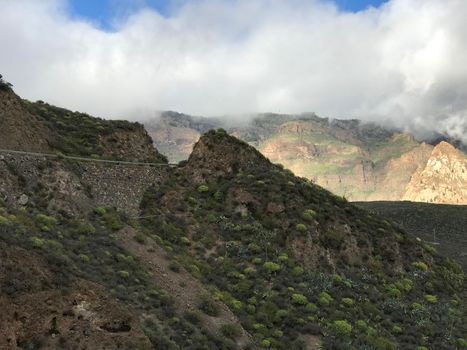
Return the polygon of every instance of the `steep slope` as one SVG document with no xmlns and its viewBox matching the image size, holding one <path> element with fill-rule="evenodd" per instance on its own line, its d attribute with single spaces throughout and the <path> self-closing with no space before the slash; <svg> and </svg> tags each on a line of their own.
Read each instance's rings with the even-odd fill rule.
<svg viewBox="0 0 467 350">
<path fill-rule="evenodd" d="M 39 101 L 34 103 L 27 101 L 23 101 L 24 107 L 50 131 L 49 145 L 52 150 L 68 155 L 74 155 L 119 160 L 163 163 L 168 161 L 154 148 L 151 138 L 141 124 L 124 121 L 110 121 L 92 117 L 84 113 L 74 112 Z"/>
<path fill-rule="evenodd" d="M 19 97 L 15 94 L 11 88 L 0 89 L 0 149 L 11 149 L 25 151 L 36 151 L 43 152 L 51 150 L 48 144 L 50 137 L 49 130 L 42 124 L 38 118 L 30 114 L 27 110 Z"/>
<path fill-rule="evenodd" d="M 465 271 L 467 271 L 467 235 L 465 234 L 467 225 L 467 206 L 435 204 L 411 202 L 385 202 L 359 202 L 358 205 L 378 213 L 383 217 L 392 220 L 397 223 L 409 233 L 429 243 L 433 243 L 435 248 L 442 254 L 451 258 L 459 262 Z"/>
<path fill-rule="evenodd" d="M 428 161 L 426 167 L 415 173 L 407 187 L 406 192 L 403 199 L 412 201 L 433 203 L 456 204 L 467 204 L 467 156 L 463 154 L 448 143 L 443 141 L 434 148 Z"/>
<path fill-rule="evenodd" d="M 220 301 L 216 305 L 224 311 L 220 317 L 211 317 L 210 322 L 220 326 L 210 328 L 199 315 L 198 305 L 188 308 L 179 306 L 182 299 L 178 297 L 185 287 L 183 283 L 172 285 L 176 273 L 167 267 L 165 253 L 154 240 L 150 252 L 144 243 L 153 238 L 144 235 L 137 220 L 139 204 L 146 189 L 151 186 L 159 186 L 170 170 L 168 167 L 146 166 L 113 163 L 107 164 L 8 152 L 1 152 L 0 158 L 0 303 L 3 311 L 0 320 L 0 348 L 17 349 L 237 349 L 237 343 L 224 337 L 219 320 L 238 325 L 235 316 Z M 41 103 L 34 104 L 18 100 L 18 106 L 26 106 L 31 112 L 21 110 L 23 119 L 36 121 L 50 132 L 49 151 L 59 151 L 67 154 L 129 160 L 163 161 L 140 125 L 123 122 L 108 122 Z M 19 125 L 6 138 L 22 135 L 26 125 Z M 100 141 L 119 132 L 138 136 L 116 137 L 115 141 Z M 154 261 L 165 267 L 166 272 L 155 276 Z M 188 281 L 194 292 L 206 293 L 200 284 Z M 236 342 L 246 344 L 249 338 L 246 334 Z M 146 255 L 137 260 L 142 250 Z M 171 284 L 170 292 L 163 287 Z M 151 259 L 143 260 L 149 254 Z"/>
<path fill-rule="evenodd" d="M 271 163 L 252 147 L 219 130 L 207 133 L 197 142 L 189 159 L 160 187 L 148 191 L 142 204 L 144 227 L 157 236 L 169 250 L 174 261 L 183 265 L 212 291 L 214 298 L 227 304 L 261 348 L 315 349 L 317 340 L 326 349 L 413 349 L 419 346 L 429 346 L 438 349 L 460 348 L 463 340 L 457 340 L 467 331 L 462 321 L 465 316 L 465 292 L 464 275 L 458 265 L 437 255 L 433 249 L 418 242 L 389 222 L 383 221 L 302 178 L 295 177 L 291 172 Z M 449 321 L 454 323 L 454 336 L 446 334 Z M 455 313 L 446 313 L 449 308 Z"/>
</svg>

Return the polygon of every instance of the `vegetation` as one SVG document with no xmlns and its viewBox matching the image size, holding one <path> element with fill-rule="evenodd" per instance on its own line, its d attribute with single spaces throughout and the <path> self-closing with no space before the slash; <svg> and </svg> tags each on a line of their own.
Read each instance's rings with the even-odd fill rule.
<svg viewBox="0 0 467 350">
<path fill-rule="evenodd" d="M 359 202 L 358 205 L 380 215 L 384 218 L 397 222 L 399 226 L 412 235 L 419 238 L 424 241 L 429 249 L 435 249 L 441 254 L 449 257 L 459 262 L 465 271 L 467 270 L 467 255 L 463 253 L 467 250 L 467 237 L 465 234 L 465 227 L 467 227 L 467 206 L 433 204 L 409 202 Z"/>
<path fill-rule="evenodd" d="M 115 160 L 125 160 L 113 148 L 113 154 L 107 154 L 102 141 L 103 137 L 108 137 L 111 143 L 116 140 L 111 136 L 117 132 L 144 132 L 142 124 L 121 120 L 107 120 L 96 118 L 84 113 L 75 112 L 62 108 L 47 104 L 42 101 L 32 102 L 24 100 L 24 104 L 30 113 L 40 118 L 48 127 L 52 134 L 50 146 L 59 154 L 99 158 L 105 158 Z M 167 160 L 162 154 L 156 154 L 155 159 L 147 159 L 144 161 L 153 162 L 167 162 Z M 113 144 L 112 147 L 117 147 L 117 144 Z"/>
<path fill-rule="evenodd" d="M 167 180 L 160 188 L 153 188 L 147 192 L 142 204 L 143 215 L 148 218 L 141 222 L 148 235 L 154 234 L 156 227 L 164 246 L 170 246 L 170 251 L 184 266 L 213 290 L 213 296 L 228 305 L 261 348 L 283 349 L 288 348 L 301 349 L 305 347 L 302 335 L 306 334 L 322 336 L 324 349 L 413 349 L 424 344 L 443 350 L 458 349 L 457 341 L 465 332 L 465 295 L 464 275 L 458 266 L 412 238 L 391 222 L 384 221 L 303 179 L 297 178 L 282 168 L 258 162 L 253 168 L 241 168 L 229 175 L 205 179 L 208 190 L 202 190 L 181 172 Z M 176 208 L 185 214 L 176 219 L 167 213 L 158 200 L 167 192 L 177 192 L 183 199 Z M 235 210 L 242 203 L 236 198 L 237 193 L 248 194 L 243 198 L 250 198 L 247 216 Z M 229 136 L 211 131 L 209 135 L 217 145 L 232 142 Z M 286 203 L 284 212 L 272 214 L 266 210 L 268 203 Z M 209 298 L 199 308 L 204 312 L 212 312 Z M 314 245 L 319 247 L 316 252 L 300 249 Z M 193 244 L 186 246 L 181 237 L 188 237 Z M 457 303 L 458 307 L 453 308 L 453 299 Z M 303 226 L 310 234 L 305 236 Z M 351 255 L 344 253 L 349 248 Z"/>
</svg>

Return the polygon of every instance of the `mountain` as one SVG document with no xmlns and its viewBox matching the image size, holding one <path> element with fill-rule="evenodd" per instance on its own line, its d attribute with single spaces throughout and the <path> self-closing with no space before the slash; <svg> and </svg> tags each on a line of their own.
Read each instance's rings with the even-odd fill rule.
<svg viewBox="0 0 467 350">
<path fill-rule="evenodd" d="M 462 153 L 447 142 L 441 141 L 433 150 L 426 166 L 415 173 L 407 187 L 407 191 L 404 196 L 404 200 L 433 203 L 456 204 L 465 204 L 467 197 L 467 157 Z"/>
<path fill-rule="evenodd" d="M 32 103 L 18 99 L 27 123 L 28 118 L 46 131 L 48 153 L 0 151 L 0 303 L 3 311 L 0 317 L 0 348 L 13 349 L 414 349 L 463 349 L 466 345 L 467 292 L 464 273 L 456 262 L 437 253 L 433 247 L 416 239 L 390 221 L 382 219 L 265 158 L 258 150 L 221 129 L 208 131 L 199 138 L 187 160 L 176 166 L 165 163 L 139 124 L 107 121 L 41 103 Z M 6 103 L 0 121 L 9 124 L 17 115 Z M 28 124 L 16 128 L 11 135 L 24 135 Z"/>
<path fill-rule="evenodd" d="M 418 141 L 411 135 L 397 130 L 355 120 L 331 120 L 311 114 L 305 114 L 296 116 L 271 114 L 257 116 L 248 124 L 241 126 L 231 126 L 222 119 L 214 119 L 194 117 L 167 111 L 158 118 L 144 123 L 158 148 L 165 152 L 171 161 L 179 161 L 187 158 L 194 143 L 208 127 L 223 127 L 230 133 L 255 147 L 273 162 L 282 164 L 299 176 L 305 177 L 333 192 L 355 201 L 394 200 L 410 199 L 417 201 L 428 201 L 433 200 L 440 203 L 467 204 L 467 198 L 459 186 L 463 184 L 447 176 L 443 181 L 453 190 L 448 193 L 437 193 L 438 189 L 431 190 L 430 198 L 413 194 L 415 178 L 426 168 L 434 148 L 432 144 Z M 428 189 L 417 186 L 417 191 L 423 191 Z M 453 169 L 443 162 L 447 166 L 445 174 Z M 467 158 L 464 153 L 459 153 L 459 157 Z"/>
</svg>

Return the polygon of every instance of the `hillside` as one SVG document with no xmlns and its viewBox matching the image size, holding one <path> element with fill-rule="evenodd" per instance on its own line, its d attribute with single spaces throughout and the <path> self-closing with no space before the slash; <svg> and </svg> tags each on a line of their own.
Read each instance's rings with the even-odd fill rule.
<svg viewBox="0 0 467 350">
<path fill-rule="evenodd" d="M 253 147 L 220 129 L 203 134 L 187 160 L 176 167 L 167 167 L 162 158 L 159 165 L 106 163 L 6 152 L 0 153 L 0 282 L 0 303 L 4 311 L 0 317 L 0 348 L 19 349 L 307 349 L 431 349 L 448 350 L 465 348 L 467 291 L 464 272 L 455 262 L 442 256 L 389 221 L 384 220 L 271 162 Z M 146 140 L 141 154 L 141 142 L 131 135 L 146 135 L 138 124 L 109 122 L 39 103 L 23 102 L 25 118 L 32 118 L 49 132 L 48 146 L 51 151 L 101 158 L 150 161 L 158 152 Z M 10 118 L 13 114 L 6 108 L 1 118 Z M 123 131 L 126 137 L 105 138 Z M 20 127 L 13 135 L 22 135 Z"/>
<path fill-rule="evenodd" d="M 410 134 L 368 123 L 363 123 L 357 120 L 331 120 L 319 117 L 313 114 L 305 114 L 296 116 L 271 114 L 257 116 L 248 124 L 241 127 L 231 127 L 220 119 L 197 118 L 171 112 L 161 114 L 161 119 L 144 122 L 156 145 L 173 161 L 187 159 L 194 143 L 205 130 L 207 126 L 226 127 L 228 132 L 255 147 L 273 162 L 282 164 L 299 176 L 305 177 L 333 192 L 355 201 L 388 200 L 398 200 L 407 199 L 422 201 L 458 204 L 467 204 L 467 196 L 462 193 L 462 184 L 447 177 L 443 180 L 451 189 L 448 193 L 443 189 L 431 189 L 433 184 L 424 181 L 422 186 L 415 185 L 416 177 L 425 170 L 434 148 L 431 144 L 417 141 Z M 419 191 L 431 191 L 431 195 L 416 195 Z M 447 163 L 444 173 L 449 173 L 453 167 Z M 461 157 L 467 158 L 462 152 Z"/>
<path fill-rule="evenodd" d="M 464 270 L 467 270 L 467 237 L 465 233 L 467 225 L 467 206 L 430 204 L 426 203 L 405 202 L 360 202 L 358 205 L 375 212 L 388 219 L 392 220 L 397 223 L 410 234 L 420 238 L 426 242 L 435 243 L 434 247 L 443 255 L 448 256 L 461 263 Z"/>
</svg>

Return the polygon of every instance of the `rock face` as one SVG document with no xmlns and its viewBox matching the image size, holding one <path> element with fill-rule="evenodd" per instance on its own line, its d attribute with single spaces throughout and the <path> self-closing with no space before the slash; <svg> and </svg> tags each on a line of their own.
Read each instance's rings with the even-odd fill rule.
<svg viewBox="0 0 467 350">
<path fill-rule="evenodd" d="M 403 199 L 413 201 L 433 203 L 456 204 L 467 204 L 467 157 L 448 143 L 443 141 L 434 148 L 428 161 L 425 167 L 415 173 L 407 187 L 407 191 L 404 195 Z"/>
<path fill-rule="evenodd" d="M 117 130 L 109 134 L 99 136 L 99 144 L 102 151 L 102 156 L 106 158 L 111 158 L 143 162 L 150 161 L 158 162 L 158 160 L 161 156 L 152 144 L 152 140 L 142 125 L 138 125 L 135 129 L 130 131 L 122 130 Z"/>
<path fill-rule="evenodd" d="M 48 144 L 50 137 L 49 130 L 34 116 L 28 112 L 20 98 L 10 89 L 0 89 L 0 149 L 10 149 L 14 150 L 43 152 L 51 150 Z"/>
<path fill-rule="evenodd" d="M 451 172 L 461 171 L 461 167 L 452 168 L 448 163 L 442 162 L 440 166 L 448 166 L 445 170 L 438 172 L 438 177 L 447 176 L 437 182 L 443 183 L 445 195 L 434 195 L 432 190 L 421 185 L 429 185 L 426 181 L 415 187 L 413 183 L 424 169 L 431 155 L 433 148 L 432 144 L 416 141 L 412 135 L 370 124 L 365 124 L 357 120 L 328 120 L 312 114 L 293 116 L 268 114 L 256 117 L 248 126 L 238 127 L 230 127 L 218 119 L 195 118 L 170 112 L 163 115 L 159 121 L 146 122 L 146 125 L 156 144 L 160 148 L 173 160 L 179 161 L 187 158 L 191 149 L 201 133 L 208 127 L 226 127 L 231 134 L 247 142 L 273 162 L 282 164 L 299 176 L 307 178 L 335 193 L 355 201 L 396 200 L 407 199 L 443 203 L 460 204 L 464 203 L 462 191 L 458 186 L 464 185 Z M 419 191 L 419 196 L 413 191 Z"/>
<path fill-rule="evenodd" d="M 260 167 L 270 163 L 255 149 L 247 144 L 241 141 L 226 135 L 226 132 L 220 132 L 210 131 L 196 143 L 186 165 L 183 169 L 184 174 L 194 182 L 198 184 L 206 183 L 218 177 L 230 175 L 249 168 Z"/>
</svg>

